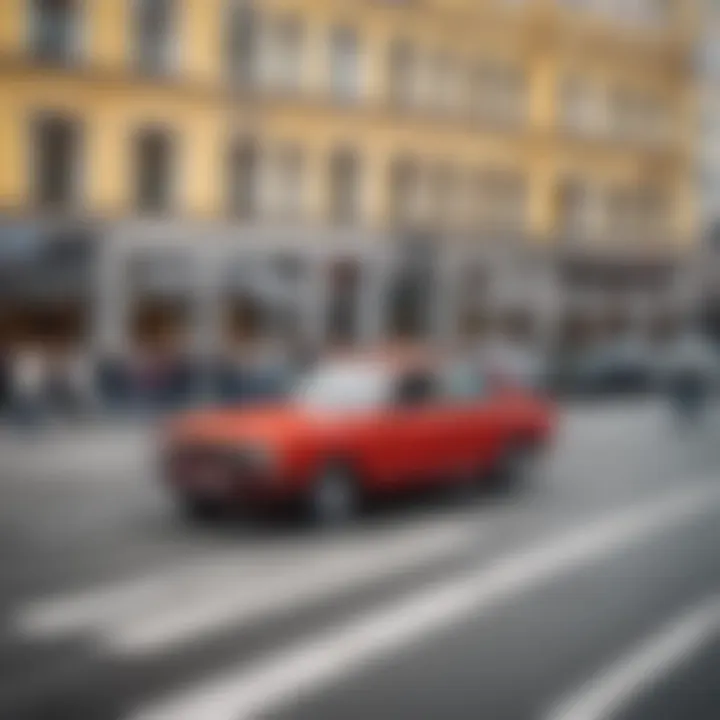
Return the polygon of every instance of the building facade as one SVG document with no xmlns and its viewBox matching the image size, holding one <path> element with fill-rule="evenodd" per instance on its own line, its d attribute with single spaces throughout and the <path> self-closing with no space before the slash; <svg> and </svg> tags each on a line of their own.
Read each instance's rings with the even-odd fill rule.
<svg viewBox="0 0 720 720">
<path fill-rule="evenodd" d="M 707 329 L 720 343 L 720 3 L 715 0 L 704 0 L 702 30 L 698 35 L 698 51 L 696 57 L 696 65 L 698 72 L 699 101 L 698 140 L 697 146 L 698 194 L 700 202 L 700 224 L 704 246 L 698 259 L 698 274 L 703 317 Z"/>
<path fill-rule="evenodd" d="M 697 238 L 694 153 L 696 95 L 691 60 L 697 27 L 696 3 L 686 0 L 346 0 L 4 0 L 0 6 L 0 236 L 14 279 L 33 248 L 55 243 L 88 248 L 93 258 L 85 281 L 41 282 L 30 304 L 25 281 L 3 301 L 7 335 L 32 323 L 66 327 L 106 350 L 162 334 L 207 349 L 273 329 L 300 333 L 316 342 L 372 342 L 394 335 L 454 337 L 479 332 L 499 318 L 544 332 L 563 333 L 572 325 L 650 322 L 652 313 L 681 311 L 684 294 L 678 266 Z M 19 308 L 35 308 L 33 318 L 19 318 Z"/>
</svg>

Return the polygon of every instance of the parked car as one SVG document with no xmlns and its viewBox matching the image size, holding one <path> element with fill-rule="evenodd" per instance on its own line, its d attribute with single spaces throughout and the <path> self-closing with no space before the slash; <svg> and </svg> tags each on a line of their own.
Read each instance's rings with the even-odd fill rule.
<svg viewBox="0 0 720 720">
<path fill-rule="evenodd" d="M 471 481 L 505 483 L 518 481 L 539 449 L 551 441 L 556 418 L 552 404 L 523 388 L 506 383 L 492 388 L 477 365 L 469 362 L 359 358 L 329 361 L 308 374 L 282 402 L 238 409 L 222 409 L 186 414 L 171 422 L 164 436 L 164 479 L 169 489 L 193 516 L 208 517 L 227 506 L 239 503 L 265 507 L 290 502 L 299 505 L 320 524 L 334 524 L 351 518 L 367 496 L 413 491 L 422 487 Z"/>
<path fill-rule="evenodd" d="M 573 355 L 567 355 L 556 361 L 552 374 L 552 386 L 559 394 L 567 396 L 594 397 L 602 397 L 646 394 L 658 388 L 660 377 L 660 368 L 657 357 L 651 350 L 640 343 L 627 342 L 604 346 Z"/>
</svg>

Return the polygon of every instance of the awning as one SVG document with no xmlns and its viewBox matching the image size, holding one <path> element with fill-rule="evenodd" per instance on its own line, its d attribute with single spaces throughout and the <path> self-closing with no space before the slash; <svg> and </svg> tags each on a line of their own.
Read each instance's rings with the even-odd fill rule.
<svg viewBox="0 0 720 720">
<path fill-rule="evenodd" d="M 51 301 L 81 299 L 89 296 L 92 290 L 92 279 L 96 256 L 96 238 L 86 230 L 60 229 L 49 229 L 31 223 L 0 226 L 0 296 L 9 297 L 17 301 Z"/>
</svg>

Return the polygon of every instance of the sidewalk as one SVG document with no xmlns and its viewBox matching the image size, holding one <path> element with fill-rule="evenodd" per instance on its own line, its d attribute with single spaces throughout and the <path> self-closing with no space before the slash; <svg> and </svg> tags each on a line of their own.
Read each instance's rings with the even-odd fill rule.
<svg viewBox="0 0 720 720">
<path fill-rule="evenodd" d="M 156 443 L 156 423 L 149 421 L 116 421 L 104 420 L 69 423 L 54 422 L 37 428 L 26 429 L 4 424 L 0 426 L 0 480 L 19 477 L 52 479 L 61 477 L 104 476 L 107 470 L 140 468 L 152 456 Z"/>
</svg>

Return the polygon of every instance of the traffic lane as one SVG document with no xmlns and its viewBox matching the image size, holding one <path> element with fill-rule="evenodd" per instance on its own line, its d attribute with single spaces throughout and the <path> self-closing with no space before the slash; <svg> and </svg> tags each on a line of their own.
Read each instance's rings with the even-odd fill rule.
<svg viewBox="0 0 720 720">
<path fill-rule="evenodd" d="M 243 521 L 202 528 L 183 521 L 171 499 L 160 489 L 152 462 L 152 442 L 143 433 L 119 434 L 120 449 L 114 446 L 111 433 L 105 433 L 103 442 L 112 444 L 112 463 L 101 462 L 105 451 L 96 447 L 85 459 L 82 436 L 60 444 L 64 453 L 55 462 L 26 467 L 19 476 L 8 471 L 5 454 L 0 459 L 0 477 L 4 500 L 0 510 L 0 528 L 5 540 L 3 556 L 5 570 L 0 591 L 3 596 L 43 592 L 101 578 L 221 548 L 253 547 L 294 541 L 282 527 Z M 572 513 L 606 509 L 673 485 L 679 471 L 687 476 L 712 472 L 715 466 L 711 453 L 718 443 L 698 436 L 691 451 L 664 422 L 662 410 L 654 404 L 565 411 L 557 447 L 552 450 L 549 470 L 514 500 L 523 509 L 530 503 L 541 515 L 551 506 Z M 395 508 L 388 516 L 390 522 L 410 521 L 419 505 L 411 503 L 403 508 Z M 76 475 L 77 457 L 83 458 L 83 474 Z M 439 514 L 455 510 L 447 504 L 436 509 Z M 30 448 L 19 449 L 27 466 Z M 421 513 L 435 511 L 420 504 Z"/>
<path fill-rule="evenodd" d="M 499 545 L 492 547 L 495 533 L 468 536 L 472 544 L 453 547 L 447 557 L 432 556 L 421 548 L 439 544 L 424 522 L 403 539 L 404 553 L 413 566 L 390 567 L 391 573 L 367 573 L 368 569 L 381 568 L 393 550 L 392 535 L 377 532 L 362 548 L 365 559 L 372 558 L 363 577 L 357 578 L 348 548 L 338 547 L 334 557 L 353 572 L 325 592 L 326 572 L 317 583 L 317 571 L 326 567 L 324 554 L 309 550 L 310 565 L 299 563 L 296 576 L 285 590 L 278 586 L 271 563 L 263 582 L 276 592 L 258 607 L 261 612 L 247 615 L 244 598 L 263 592 L 241 566 L 228 581 L 204 583 L 195 577 L 196 591 L 173 592 L 174 583 L 164 592 L 170 604 L 155 607 L 152 601 L 133 608 L 132 617 L 116 617 L 100 594 L 102 612 L 88 613 L 86 607 L 76 633 L 33 637 L 39 644 L 37 654 L 27 654 L 19 665 L 17 652 L 23 653 L 23 647 L 9 647 L 0 664 L 11 671 L 0 695 L 2 710 L 15 718 L 37 718 L 59 706 L 84 718 L 107 718 L 107 708 L 129 708 L 240 663 L 245 664 L 315 634 L 322 637 L 328 628 L 409 594 L 447 584 L 468 570 L 494 573 L 494 559 L 505 561 Z M 538 543 L 551 546 L 551 553 L 575 550 L 579 528 L 581 546 L 588 522 L 575 517 L 574 539 L 558 538 L 558 527 L 534 528 L 535 536 L 522 543 L 532 550 Z M 716 497 L 715 488 L 702 485 L 702 494 L 691 498 L 695 510 Z M 118 599 L 123 616 L 128 604 L 114 592 L 108 599 L 112 607 Z M 659 501 L 664 518 L 670 506 L 667 498 Z M 48 598 L 51 613 L 58 608 L 52 597 Z M 154 630 L 164 625 L 158 645 Z M 212 620 L 210 625 L 197 624 L 198 617 Z M 309 588 L 311 604 L 302 602 Z M 194 630 L 190 637 L 182 631 L 189 626 Z M 165 635 L 168 619 L 173 632 Z M 329 570 L 337 576 L 336 562 Z M 279 599 L 278 613 L 271 612 Z M 229 616 L 222 608 L 229 602 Z M 78 607 L 68 608 L 72 617 Z M 298 578 L 306 578 L 307 582 L 299 585 Z M 671 511 L 677 505 L 673 494 Z"/>
<path fill-rule="evenodd" d="M 715 637 L 696 654 L 684 660 L 660 685 L 641 693 L 636 699 L 617 716 L 617 720 L 717 720 L 719 715 L 720 697 L 720 637 Z"/>
<path fill-rule="evenodd" d="M 444 632 L 420 639 L 410 650 L 355 668 L 358 673 L 269 717 L 286 720 L 383 717 L 401 718 L 432 718 L 514 720 L 544 717 L 561 698 L 588 681 L 598 670 L 611 663 L 671 617 L 715 594 L 720 586 L 720 572 L 716 550 L 720 537 L 720 514 L 716 510 L 701 520 L 671 531 L 655 540 L 641 542 L 610 558 L 581 567 L 567 577 L 558 577 L 532 588 L 468 622 L 462 622 Z M 720 716 L 720 698 L 715 698 L 715 717 Z"/>
<path fill-rule="evenodd" d="M 157 569 L 156 590 L 166 586 L 167 602 L 155 608 L 153 597 L 139 605 L 136 598 L 148 580 L 144 575 L 78 589 L 75 594 L 34 598 L 14 608 L 9 617 L 13 631 L 0 654 L 0 669 L 4 668 L 5 683 L 0 686 L 0 707 L 15 717 L 31 717 L 59 706 L 75 707 L 82 702 L 83 717 L 101 717 L 108 706 L 123 707 L 208 673 L 264 653 L 354 615 L 424 587 L 442 583 L 470 568 L 489 566 L 511 548 L 550 541 L 567 518 L 560 512 L 551 520 L 515 503 L 483 504 L 468 515 L 452 507 L 446 517 L 436 509 L 410 521 L 404 512 L 399 523 L 385 516 L 361 524 L 357 529 L 332 536 L 332 542 L 310 534 L 292 548 L 278 545 L 272 555 L 253 547 L 244 552 L 209 554 L 199 566 L 195 560 Z M 247 598 L 261 595 L 269 586 L 273 591 L 261 605 L 262 613 L 246 614 Z M 387 565 L 399 540 L 408 551 L 399 563 Z M 366 570 L 359 575 L 353 558 L 361 549 Z M 341 582 L 335 592 L 323 591 L 330 576 L 331 590 Z M 212 568 L 221 569 L 222 579 L 213 578 Z M 279 562 L 294 573 L 280 572 Z M 189 626 L 194 632 L 189 636 L 182 631 Z M 309 590 L 311 603 L 303 601 Z"/>
</svg>

